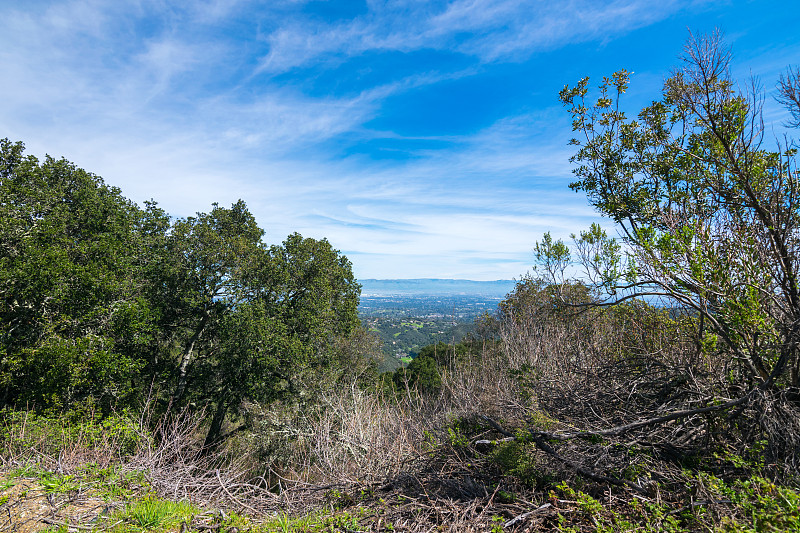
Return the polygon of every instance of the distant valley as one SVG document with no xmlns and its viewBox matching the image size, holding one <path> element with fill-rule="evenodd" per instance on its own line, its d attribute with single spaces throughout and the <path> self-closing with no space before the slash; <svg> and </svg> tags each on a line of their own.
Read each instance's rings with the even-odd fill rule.
<svg viewBox="0 0 800 533">
<path fill-rule="evenodd" d="M 380 336 L 387 359 L 380 365 L 382 370 L 391 370 L 415 356 L 417 351 L 423 346 L 440 342 L 458 342 L 474 331 L 474 320 L 485 313 L 494 314 L 498 304 L 514 288 L 515 280 L 480 281 L 447 279 L 367 279 L 358 281 L 363 285 L 358 313 L 366 327 Z"/>
<path fill-rule="evenodd" d="M 497 305 L 514 287 L 516 281 L 510 280 L 480 281 L 447 279 L 389 279 L 385 280 L 368 279 L 358 281 L 362 284 L 361 299 L 359 312 L 362 317 L 420 317 L 436 319 L 449 319 L 453 321 L 470 321 L 486 312 L 493 312 Z"/>
</svg>

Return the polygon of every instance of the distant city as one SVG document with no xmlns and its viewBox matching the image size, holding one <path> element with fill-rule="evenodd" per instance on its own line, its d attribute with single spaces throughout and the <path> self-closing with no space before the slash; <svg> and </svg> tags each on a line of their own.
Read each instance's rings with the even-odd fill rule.
<svg viewBox="0 0 800 533">
<path fill-rule="evenodd" d="M 481 281 L 442 279 L 391 279 L 385 280 L 367 279 L 358 281 L 362 284 L 362 292 L 359 308 L 359 314 L 365 327 L 381 337 L 386 358 L 379 366 L 380 371 L 390 371 L 414 358 L 423 346 L 440 342 L 452 343 L 461 341 L 475 330 L 475 320 L 485 314 L 494 314 L 498 305 L 515 286 L 514 280 Z"/>
<path fill-rule="evenodd" d="M 400 318 L 409 317 L 439 319 L 450 319 L 454 321 L 470 321 L 486 312 L 493 313 L 498 303 L 514 288 L 515 280 L 478 281 L 447 279 L 393 279 L 385 280 L 367 279 L 358 281 L 362 284 L 361 302 L 358 310 L 362 317 L 393 317 Z"/>
</svg>

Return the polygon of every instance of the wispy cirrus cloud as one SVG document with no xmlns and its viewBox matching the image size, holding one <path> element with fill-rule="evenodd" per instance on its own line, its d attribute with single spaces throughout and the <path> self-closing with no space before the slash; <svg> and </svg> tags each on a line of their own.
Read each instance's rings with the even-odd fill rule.
<svg viewBox="0 0 800 533">
<path fill-rule="evenodd" d="M 768 10 L 743 2 L 613 0 L 515 1 L 510 0 L 396 1 L 209 0 L 182 2 L 170 0 L 35 0 L 0 5 L 0 135 L 25 141 L 31 153 L 61 155 L 102 176 L 137 202 L 153 197 L 177 217 L 244 198 L 273 243 L 293 231 L 329 240 L 349 255 L 360 277 L 461 277 L 477 279 L 510 278 L 527 270 L 534 241 L 546 230 L 562 238 L 598 219 L 581 196 L 568 190 L 570 123 L 554 97 L 561 83 L 595 71 L 612 46 L 621 66 L 637 60 L 648 90 L 657 88 L 669 64 L 653 62 L 649 52 L 669 49 L 674 59 L 686 30 L 707 13 L 734 21 L 737 47 L 743 42 L 759 74 L 781 58 L 769 58 L 770 50 L 793 54 L 797 43 L 773 30 L 754 35 L 750 28 L 768 11 L 772 20 L 786 20 L 791 6 Z M 673 25 L 681 35 L 649 31 Z"/>
<path fill-rule="evenodd" d="M 589 0 L 573 0 L 557 2 L 505 0 L 459 0 L 452 2 L 405 2 L 402 10 L 385 3 L 371 3 L 369 12 L 354 19 L 332 24 L 308 24 L 299 22 L 282 27 L 264 37 L 271 48 L 262 60 L 258 70 L 276 73 L 311 63 L 326 62 L 335 63 L 371 50 L 399 51 L 404 52 L 422 49 L 446 50 L 471 56 L 482 62 L 523 60 L 538 51 L 625 33 L 673 15 L 688 6 L 705 2 L 678 0 L 667 0 L 656 3 L 645 0 L 617 0 L 613 2 L 597 2 Z"/>
</svg>

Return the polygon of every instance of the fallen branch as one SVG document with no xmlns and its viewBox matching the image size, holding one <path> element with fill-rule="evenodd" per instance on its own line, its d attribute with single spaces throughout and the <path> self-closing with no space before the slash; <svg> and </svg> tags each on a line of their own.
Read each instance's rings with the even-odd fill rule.
<svg viewBox="0 0 800 533">
<path fill-rule="evenodd" d="M 60 527 L 65 527 L 69 529 L 75 528 L 74 529 L 90 531 L 104 531 L 112 528 L 118 525 L 124 521 L 120 520 L 113 524 L 104 527 L 99 529 L 95 526 L 87 526 L 61 521 L 60 521 L 45 517 L 42 517 L 38 519 L 44 523 L 52 525 L 56 525 Z"/>
<path fill-rule="evenodd" d="M 598 482 L 608 483 L 617 486 L 627 486 L 632 488 L 638 492 L 645 493 L 646 489 L 628 480 L 611 477 L 598 473 L 592 471 L 579 464 L 574 462 L 559 455 L 550 445 L 546 443 L 542 437 L 534 437 L 534 442 L 539 449 L 559 461 L 565 464 L 580 475 Z"/>
<path fill-rule="evenodd" d="M 243 508 L 245 508 L 253 512 L 257 515 L 263 514 L 261 512 L 246 504 L 241 501 L 232 494 L 225 485 L 221 478 L 219 469 L 215 470 L 216 477 L 220 485 L 223 490 L 234 502 L 238 504 Z"/>
<path fill-rule="evenodd" d="M 530 516 L 536 514 L 543 512 L 552 507 L 552 503 L 545 503 L 536 509 L 522 514 L 515 517 L 503 524 L 503 529 L 508 528 L 524 520 Z"/>
<path fill-rule="evenodd" d="M 558 454 L 554 448 L 548 444 L 546 440 L 565 441 L 575 439 L 590 439 L 600 437 L 619 436 L 639 428 L 655 425 L 686 417 L 728 409 L 742 404 L 751 396 L 754 390 L 740 398 L 721 404 L 679 411 L 662 416 L 648 419 L 604 430 L 591 430 L 572 432 L 550 432 L 529 430 L 529 436 L 518 436 L 507 430 L 491 418 L 487 416 L 481 416 L 491 427 L 506 437 L 497 441 L 482 440 L 476 441 L 475 445 L 485 445 L 522 439 L 529 439 L 543 452 L 566 465 L 578 474 L 589 479 L 618 486 L 627 486 L 641 493 L 647 493 L 646 489 L 639 485 L 628 480 L 608 476 L 591 470 Z"/>
<path fill-rule="evenodd" d="M 756 391 L 752 391 L 738 399 L 721 404 L 679 411 L 662 416 L 643 420 L 632 423 L 603 430 L 588 430 L 573 432 L 563 432 L 529 431 L 531 437 L 535 440 L 539 438 L 551 440 L 565 441 L 575 439 L 588 439 L 611 436 L 619 436 L 639 428 L 655 425 L 686 417 L 717 411 L 725 410 L 742 404 Z M 496 422 L 486 415 L 481 417 L 497 431 L 509 438 L 503 440 L 510 440 L 517 439 L 517 436 L 503 428 Z"/>
</svg>

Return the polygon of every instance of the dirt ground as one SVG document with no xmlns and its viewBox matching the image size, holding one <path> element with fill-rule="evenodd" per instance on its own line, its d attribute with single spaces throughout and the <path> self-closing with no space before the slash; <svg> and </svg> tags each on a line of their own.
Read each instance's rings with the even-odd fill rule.
<svg viewBox="0 0 800 533">
<path fill-rule="evenodd" d="M 67 525 L 69 531 L 84 531 L 100 525 L 105 527 L 112 511 L 122 506 L 121 503 L 108 502 L 82 490 L 75 490 L 65 493 L 58 493 L 49 491 L 37 481 L 31 479 L 10 477 L 0 472 L 0 532 L 33 533 L 51 528 L 55 530 L 60 525 Z"/>
</svg>

